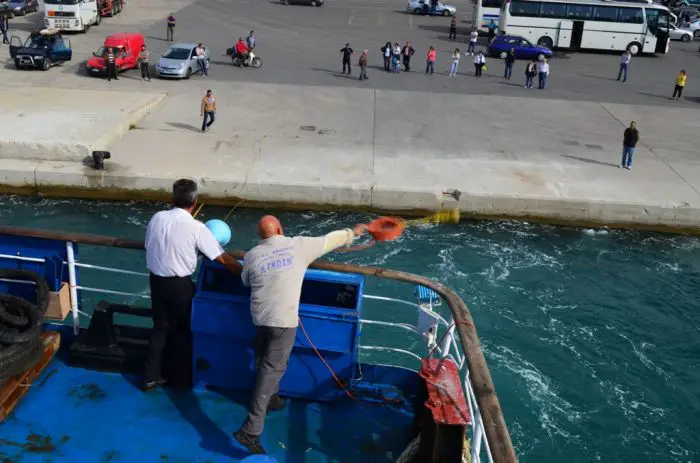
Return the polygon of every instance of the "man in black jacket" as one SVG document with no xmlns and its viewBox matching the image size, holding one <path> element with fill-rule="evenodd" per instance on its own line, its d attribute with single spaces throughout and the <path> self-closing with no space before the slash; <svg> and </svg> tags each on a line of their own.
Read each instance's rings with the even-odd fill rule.
<svg viewBox="0 0 700 463">
<path fill-rule="evenodd" d="M 515 50 L 513 47 L 507 54 L 505 58 L 505 65 L 504 78 L 510 80 L 512 73 L 513 67 L 515 60 Z"/>
<path fill-rule="evenodd" d="M 354 53 L 353 49 L 350 47 L 350 43 L 346 43 L 344 48 L 341 49 L 342 57 L 343 74 L 344 74 L 347 66 L 347 73 L 351 75 L 351 57 Z"/>
<path fill-rule="evenodd" d="M 402 49 L 401 53 L 405 70 L 405 72 L 410 72 L 410 62 L 411 58 L 415 52 L 414 48 L 412 47 L 410 42 L 406 42 L 406 43 Z"/>
<path fill-rule="evenodd" d="M 619 167 L 629 169 L 630 171 L 632 162 L 634 151 L 639 138 L 639 134 L 634 121 L 631 121 L 629 127 L 624 131 L 623 138 L 623 144 L 622 159 Z"/>
</svg>

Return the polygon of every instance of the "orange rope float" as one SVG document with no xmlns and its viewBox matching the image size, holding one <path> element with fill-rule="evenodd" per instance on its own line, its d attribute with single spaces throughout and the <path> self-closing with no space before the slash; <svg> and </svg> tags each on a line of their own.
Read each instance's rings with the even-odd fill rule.
<svg viewBox="0 0 700 463">
<path fill-rule="evenodd" d="M 373 246 L 378 242 L 383 241 L 390 241 L 399 238 L 405 229 L 406 223 L 403 219 L 383 216 L 373 220 L 367 226 L 367 232 L 371 235 L 373 239 L 367 243 L 346 247 L 336 249 L 336 252 L 353 252 L 367 249 Z"/>
</svg>

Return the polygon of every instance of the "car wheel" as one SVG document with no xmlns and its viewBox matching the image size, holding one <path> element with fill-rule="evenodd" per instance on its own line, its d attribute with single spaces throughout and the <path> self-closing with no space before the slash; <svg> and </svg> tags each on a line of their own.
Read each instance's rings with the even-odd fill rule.
<svg viewBox="0 0 700 463">
<path fill-rule="evenodd" d="M 448 10 L 443 10 L 442 15 L 446 17 L 451 15 L 450 11 Z"/>
<path fill-rule="evenodd" d="M 41 68 L 42 71 L 47 71 L 49 70 L 51 66 L 51 62 L 49 58 L 45 58 L 43 61 Z"/>
<path fill-rule="evenodd" d="M 507 55 L 508 54 L 504 51 L 503 51 L 501 52 L 500 52 L 498 56 L 499 56 L 500 59 L 505 59 Z"/>
<path fill-rule="evenodd" d="M 628 43 L 627 49 L 633 57 L 639 54 L 642 48 L 641 44 L 637 42 L 633 42 L 629 44 Z"/>
<path fill-rule="evenodd" d="M 693 34 L 695 35 L 693 36 L 697 38 L 700 37 L 700 29 L 696 30 L 695 30 Z"/>
<path fill-rule="evenodd" d="M 691 40 L 691 36 L 688 34 L 686 34 L 682 36 L 681 41 L 686 42 L 687 42 Z"/>
<path fill-rule="evenodd" d="M 416 8 L 413 10 L 413 14 L 418 15 L 422 14 L 422 9 L 420 8 Z"/>
<path fill-rule="evenodd" d="M 192 69 L 190 68 L 188 68 L 186 74 L 185 79 L 190 79 L 190 78 L 192 74 Z"/>
<path fill-rule="evenodd" d="M 311 6 L 314 7 L 318 6 L 318 3 L 314 0 L 311 1 Z"/>
<path fill-rule="evenodd" d="M 537 44 L 540 46 L 546 47 L 551 49 L 552 47 L 553 49 L 553 41 L 550 37 L 546 36 L 545 36 L 538 38 Z"/>
</svg>

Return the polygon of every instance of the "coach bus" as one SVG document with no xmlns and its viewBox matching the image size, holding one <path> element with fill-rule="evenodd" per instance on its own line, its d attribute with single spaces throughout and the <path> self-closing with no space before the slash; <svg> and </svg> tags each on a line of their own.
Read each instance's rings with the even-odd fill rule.
<svg viewBox="0 0 700 463">
<path fill-rule="evenodd" d="M 507 34 L 523 36 L 540 45 L 552 48 L 576 50 L 608 50 L 621 51 L 628 49 L 633 56 L 642 53 L 667 53 L 669 48 L 669 25 L 670 13 L 667 7 L 655 4 L 626 2 L 615 2 L 607 0 L 506 0 L 502 6 L 499 23 L 499 30 Z"/>
<path fill-rule="evenodd" d="M 503 4 L 504 0 L 474 0 L 474 7 L 472 19 L 472 24 L 475 29 L 485 31 L 489 23 L 493 21 L 497 26 L 499 23 L 499 17 L 501 8 Z"/>
</svg>

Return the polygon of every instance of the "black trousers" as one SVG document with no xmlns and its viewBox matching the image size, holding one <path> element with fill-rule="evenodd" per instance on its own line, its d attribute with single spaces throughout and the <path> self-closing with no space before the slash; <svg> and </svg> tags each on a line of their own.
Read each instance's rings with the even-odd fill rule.
<svg viewBox="0 0 700 463">
<path fill-rule="evenodd" d="M 107 77 L 109 82 L 113 79 L 118 80 L 116 68 L 116 64 L 114 63 L 107 63 Z"/>
<path fill-rule="evenodd" d="M 343 59 L 342 63 L 343 67 L 343 73 L 345 73 L 346 72 L 346 68 L 347 66 L 347 73 L 350 74 L 351 74 L 351 61 L 348 59 Z"/>
<path fill-rule="evenodd" d="M 452 27 L 451 25 L 449 33 L 449 38 L 450 40 L 455 39 L 456 41 L 456 27 Z"/>
<path fill-rule="evenodd" d="M 682 92 L 684 87 L 683 86 L 675 85 L 673 93 L 672 98 L 681 98 Z"/>
<path fill-rule="evenodd" d="M 151 274 L 150 279 L 151 299 L 153 318 L 153 328 L 150 340 L 148 359 L 145 366 L 144 381 L 152 381 L 166 378 L 174 387 L 189 387 L 191 383 L 192 357 L 192 340 L 190 323 L 192 302 L 195 292 L 195 287 L 190 277 L 161 277 Z"/>
<path fill-rule="evenodd" d="M 410 71 L 410 62 L 411 56 L 409 55 L 403 55 L 403 62 L 405 70 L 406 71 Z"/>
<path fill-rule="evenodd" d="M 148 80 L 151 80 L 150 72 L 149 63 L 145 62 L 141 62 L 140 65 L 141 76 L 143 80 L 144 79 L 148 78 Z"/>
</svg>

